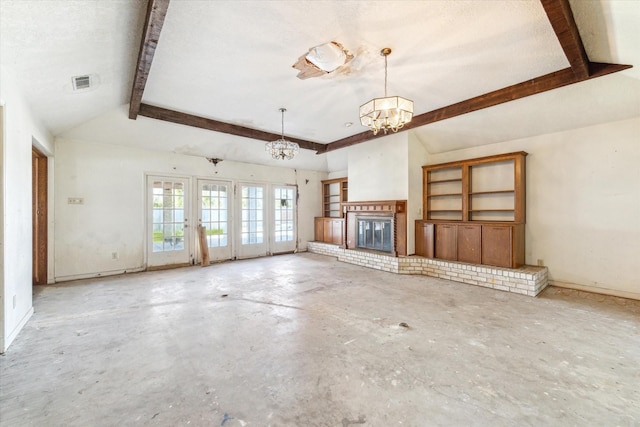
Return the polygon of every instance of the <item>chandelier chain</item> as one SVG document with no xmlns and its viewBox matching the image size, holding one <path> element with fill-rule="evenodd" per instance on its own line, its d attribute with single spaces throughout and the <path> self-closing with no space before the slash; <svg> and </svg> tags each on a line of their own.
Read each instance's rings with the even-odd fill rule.
<svg viewBox="0 0 640 427">
<path fill-rule="evenodd" d="M 386 54 L 384 55 L 385 63 L 385 71 L 384 88 L 384 96 L 387 97 L 387 58 L 388 54 Z"/>
</svg>

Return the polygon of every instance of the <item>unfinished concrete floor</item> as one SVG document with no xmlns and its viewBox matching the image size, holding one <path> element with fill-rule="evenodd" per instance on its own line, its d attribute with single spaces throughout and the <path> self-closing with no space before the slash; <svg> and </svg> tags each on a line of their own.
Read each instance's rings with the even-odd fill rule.
<svg viewBox="0 0 640 427">
<path fill-rule="evenodd" d="M 1 426 L 113 426 L 120 425 L 195 426 L 472 426 L 625 426 L 640 425 L 640 302 L 549 287 L 540 297 L 534 298 L 424 277 L 401 276 L 338 262 L 322 255 L 299 254 L 217 264 L 206 268 L 194 267 L 82 281 L 38 288 L 34 300 L 35 314 L 5 355 L 0 358 Z"/>
</svg>

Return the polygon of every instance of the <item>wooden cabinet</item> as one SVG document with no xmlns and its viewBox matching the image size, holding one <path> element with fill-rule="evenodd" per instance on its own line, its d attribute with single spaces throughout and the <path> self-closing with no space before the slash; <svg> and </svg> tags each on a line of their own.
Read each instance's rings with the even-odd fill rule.
<svg viewBox="0 0 640 427">
<path fill-rule="evenodd" d="M 423 166 L 423 205 L 424 219 L 416 221 L 416 254 L 441 259 L 514 268 L 524 265 L 525 240 L 524 227 L 526 210 L 525 201 L 525 161 L 527 152 L 514 152 L 505 154 L 434 165 Z"/>
<path fill-rule="evenodd" d="M 315 241 L 340 245 L 343 244 L 344 226 L 344 219 L 340 218 L 333 218 L 315 217 L 314 235 Z"/>
<path fill-rule="evenodd" d="M 426 222 L 418 219 L 415 226 L 415 253 L 417 255 L 429 258 L 434 258 L 434 224 Z"/>
<path fill-rule="evenodd" d="M 348 198 L 348 183 L 347 178 L 337 178 L 339 179 L 326 180 L 322 181 L 322 194 L 323 216 L 315 218 L 314 229 L 314 235 L 315 241 L 343 245 L 344 243 L 344 213 L 343 204 L 347 202 Z"/>
<path fill-rule="evenodd" d="M 481 239 L 482 225 L 457 225 L 457 260 L 463 262 L 479 264 L 481 263 Z"/>
<path fill-rule="evenodd" d="M 524 265 L 524 242 L 525 236 L 524 224 L 495 223 L 489 224 L 483 224 L 455 222 L 433 222 L 421 220 L 416 220 L 416 255 L 432 258 L 476 264 L 481 264 L 512 268 L 517 268 Z"/>
</svg>

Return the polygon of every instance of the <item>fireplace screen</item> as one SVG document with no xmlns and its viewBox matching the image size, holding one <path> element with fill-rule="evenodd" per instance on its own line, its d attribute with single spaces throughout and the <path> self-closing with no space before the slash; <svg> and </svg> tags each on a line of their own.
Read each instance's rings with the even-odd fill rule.
<svg viewBox="0 0 640 427">
<path fill-rule="evenodd" d="M 368 218 L 358 218 L 357 222 L 358 228 L 357 247 L 366 249 L 370 249 L 388 252 L 393 252 L 393 231 L 392 220 L 389 218 L 378 219 Z"/>
</svg>

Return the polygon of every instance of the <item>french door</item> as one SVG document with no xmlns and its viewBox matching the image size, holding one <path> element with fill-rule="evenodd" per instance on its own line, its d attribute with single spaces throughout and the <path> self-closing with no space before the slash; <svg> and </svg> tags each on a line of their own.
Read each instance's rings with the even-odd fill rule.
<svg viewBox="0 0 640 427">
<path fill-rule="evenodd" d="M 147 266 L 183 265 L 191 263 L 191 242 L 189 224 L 189 179 L 183 178 L 152 176 L 147 176 L 147 183 L 147 216 Z"/>
<path fill-rule="evenodd" d="M 274 186 L 271 191 L 272 195 L 271 212 L 272 212 L 271 223 L 271 253 L 275 253 L 290 252 L 296 250 L 296 238 L 297 234 L 296 217 L 296 202 L 297 194 L 295 186 Z"/>
<path fill-rule="evenodd" d="M 267 203 L 266 194 L 266 184 L 248 183 L 239 183 L 239 206 L 240 216 L 239 227 L 238 258 L 249 258 L 267 255 L 268 251 L 268 236 L 266 233 L 266 207 Z"/>
<path fill-rule="evenodd" d="M 225 260 L 232 258 L 232 215 L 233 187 L 231 182 L 223 181 L 198 180 L 198 196 L 199 216 L 198 220 L 199 224 L 205 227 L 206 237 L 209 253 L 209 257 L 211 261 Z"/>
<path fill-rule="evenodd" d="M 198 242 L 196 224 L 205 227 L 210 261 L 264 256 L 269 254 L 295 251 L 297 240 L 297 192 L 295 186 L 260 183 L 234 183 L 230 181 L 198 179 L 192 188 L 190 178 L 149 175 L 147 181 L 147 266 L 152 267 L 189 264 L 199 261 L 197 246 Z M 195 208 L 197 221 L 192 220 L 191 208 Z"/>
</svg>

